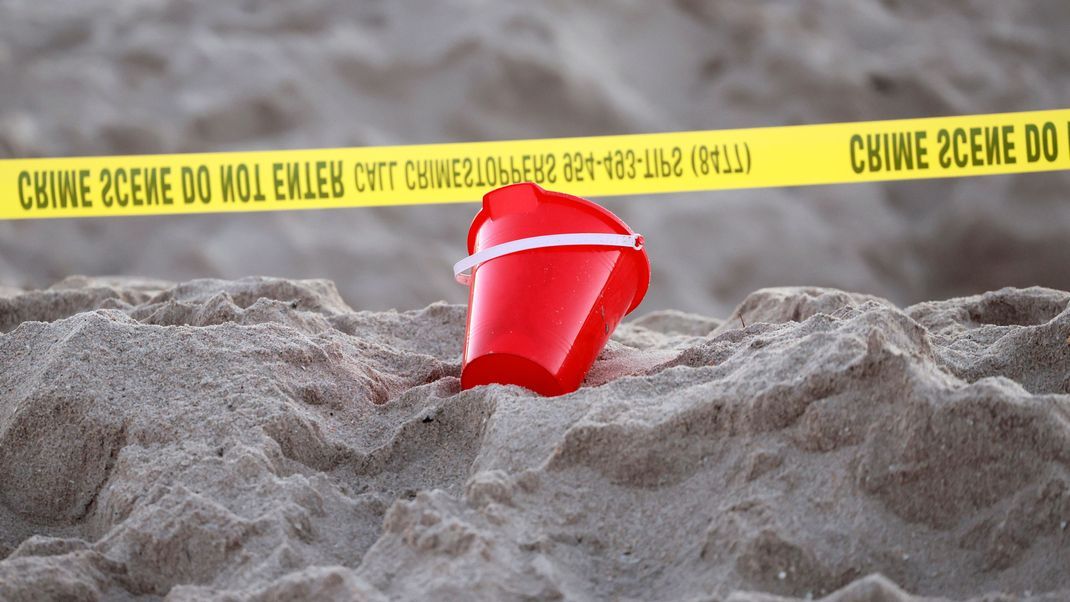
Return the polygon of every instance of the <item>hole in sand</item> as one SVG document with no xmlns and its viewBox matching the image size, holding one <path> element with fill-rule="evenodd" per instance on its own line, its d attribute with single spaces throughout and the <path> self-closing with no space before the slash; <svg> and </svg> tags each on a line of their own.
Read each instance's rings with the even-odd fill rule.
<svg viewBox="0 0 1070 602">
<path fill-rule="evenodd" d="M 1005 299 L 984 299 L 969 310 L 970 319 L 975 323 L 1002 326 L 1020 325 L 1025 326 L 1033 326 L 1047 323 L 1056 317 L 1067 308 L 1067 304 L 1045 299 L 1016 298 L 1013 302 Z"/>
</svg>

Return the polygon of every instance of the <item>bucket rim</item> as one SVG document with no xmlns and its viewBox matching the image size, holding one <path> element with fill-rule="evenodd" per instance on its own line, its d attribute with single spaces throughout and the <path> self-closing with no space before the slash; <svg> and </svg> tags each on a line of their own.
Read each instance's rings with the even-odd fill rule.
<svg viewBox="0 0 1070 602">
<path fill-rule="evenodd" d="M 521 188 L 534 189 L 537 196 L 541 197 L 545 196 L 554 197 L 574 203 L 579 207 L 590 211 L 604 220 L 607 224 L 616 229 L 618 234 L 632 235 L 637 234 L 624 221 L 607 209 L 589 200 L 573 195 L 561 192 L 547 190 L 532 182 L 521 182 L 496 188 L 484 195 L 484 202 L 488 195 L 498 191 L 513 188 Z M 641 304 L 649 288 L 651 276 L 651 264 L 644 244 L 642 248 L 636 249 L 641 255 L 640 272 L 635 295 L 625 314 L 629 314 Z M 490 218 L 484 204 L 472 220 L 467 237 L 467 247 L 469 255 L 475 254 L 475 239 L 481 227 Z"/>
</svg>

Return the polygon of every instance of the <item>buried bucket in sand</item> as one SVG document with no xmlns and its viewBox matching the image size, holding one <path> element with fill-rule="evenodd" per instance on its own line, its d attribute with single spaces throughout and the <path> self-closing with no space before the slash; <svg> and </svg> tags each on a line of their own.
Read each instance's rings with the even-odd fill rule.
<svg viewBox="0 0 1070 602">
<path fill-rule="evenodd" d="M 547 191 L 532 183 L 522 183 L 493 190 L 483 198 L 483 206 L 470 227 L 467 244 L 470 255 L 453 267 L 458 281 L 470 287 L 461 381 L 463 389 L 491 383 L 520 385 L 543 395 L 562 395 L 576 390 L 622 318 L 641 303 L 650 282 L 650 263 L 643 246 L 643 239 L 609 211 L 587 200 L 560 193 Z"/>
</svg>

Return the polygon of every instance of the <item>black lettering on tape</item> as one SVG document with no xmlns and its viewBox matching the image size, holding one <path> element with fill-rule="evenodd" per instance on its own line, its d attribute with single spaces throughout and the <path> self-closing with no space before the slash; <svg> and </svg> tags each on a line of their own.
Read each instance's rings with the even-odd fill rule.
<svg viewBox="0 0 1070 602">
<path fill-rule="evenodd" d="M 130 172 L 130 196 L 133 205 L 140 206 L 144 204 L 144 200 L 141 196 L 142 187 L 141 182 L 141 168 L 133 167 Z"/>
<path fill-rule="evenodd" d="M 170 166 L 165 166 L 160 169 L 161 197 L 163 204 L 168 205 L 173 205 L 172 186 L 170 179 L 172 170 Z"/>
<path fill-rule="evenodd" d="M 865 170 L 865 162 L 860 160 L 857 155 L 863 148 L 863 141 L 861 135 L 855 134 L 850 137 L 849 148 L 850 146 L 850 158 L 852 169 L 856 174 L 862 174 Z"/>
<path fill-rule="evenodd" d="M 1054 162 L 1058 156 L 1058 140 L 1055 125 L 1050 121 L 1044 123 L 1042 131 L 1042 147 L 1045 160 L 1049 162 Z"/>
<path fill-rule="evenodd" d="M 195 199 L 195 183 L 193 170 L 187 166 L 183 166 L 180 170 L 180 177 L 184 204 L 192 204 Z M 110 206 L 110 202 L 105 204 Z"/>
<path fill-rule="evenodd" d="M 1058 156 L 1058 139 L 1055 124 L 1049 121 L 1038 127 L 1036 124 L 1026 124 L 1025 129 L 1026 151 L 1026 161 L 1030 163 L 1038 162 L 1042 158 L 1048 162 L 1054 162 Z"/>
<path fill-rule="evenodd" d="M 110 170 L 107 168 L 103 168 L 100 173 L 101 191 L 101 199 L 104 206 L 108 208 L 112 207 L 114 203 L 114 200 L 111 194 L 112 178 Z"/>
<path fill-rule="evenodd" d="M 197 167 L 196 181 L 197 195 L 203 204 L 207 204 L 211 201 L 212 195 L 211 179 L 208 168 L 204 164 Z"/>
<path fill-rule="evenodd" d="M 937 134 L 937 141 L 939 146 L 938 163 L 940 167 L 945 169 L 949 168 L 951 164 L 951 160 L 949 156 L 950 144 L 950 134 L 947 129 L 941 128 Z"/>
<path fill-rule="evenodd" d="M 32 181 L 30 175 L 27 171 L 21 171 L 18 175 L 18 184 L 20 205 L 24 210 L 28 210 L 32 209 L 33 198 L 25 196 L 25 188 L 29 187 Z"/>
</svg>

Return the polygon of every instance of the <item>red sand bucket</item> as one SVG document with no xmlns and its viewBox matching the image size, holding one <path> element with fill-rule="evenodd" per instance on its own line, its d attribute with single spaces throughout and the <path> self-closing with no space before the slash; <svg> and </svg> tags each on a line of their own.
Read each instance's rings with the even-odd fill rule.
<svg viewBox="0 0 1070 602">
<path fill-rule="evenodd" d="M 622 317 L 640 305 L 649 285 L 651 267 L 640 236 L 607 210 L 587 200 L 546 190 L 530 182 L 503 187 L 487 193 L 469 231 L 468 248 L 470 256 L 455 265 L 455 277 L 470 289 L 461 383 L 463 389 L 491 383 L 520 385 L 543 395 L 559 395 L 576 391 Z"/>
</svg>

